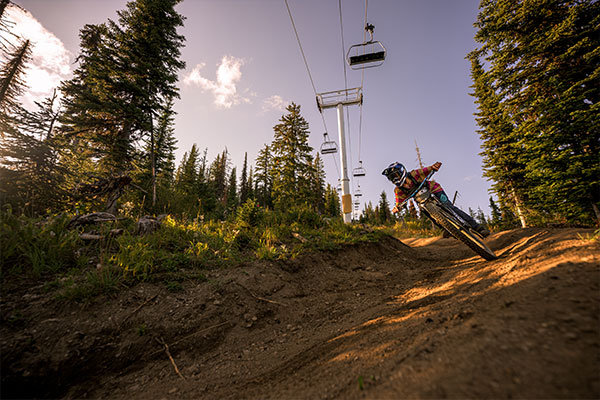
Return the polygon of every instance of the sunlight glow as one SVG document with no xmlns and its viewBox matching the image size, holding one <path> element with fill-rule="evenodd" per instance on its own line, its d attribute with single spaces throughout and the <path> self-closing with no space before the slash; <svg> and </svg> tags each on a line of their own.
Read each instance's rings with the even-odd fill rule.
<svg viewBox="0 0 600 400">
<path fill-rule="evenodd" d="M 24 79 L 29 88 L 24 95 L 25 106 L 33 105 L 33 101 L 40 101 L 51 95 L 53 89 L 59 85 L 61 80 L 68 79 L 71 74 L 71 59 L 72 55 L 65 47 L 62 41 L 44 27 L 27 11 L 15 6 L 9 5 L 6 11 L 6 19 L 15 23 L 11 31 L 24 40 L 31 40 L 32 58 L 31 62 L 27 64 Z M 11 43 L 15 46 L 19 44 L 16 38 L 10 37 Z"/>
</svg>

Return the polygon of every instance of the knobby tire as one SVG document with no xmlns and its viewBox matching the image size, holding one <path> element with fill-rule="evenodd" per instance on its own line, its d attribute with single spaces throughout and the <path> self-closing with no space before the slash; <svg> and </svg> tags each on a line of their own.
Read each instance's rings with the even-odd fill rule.
<svg viewBox="0 0 600 400">
<path fill-rule="evenodd" d="M 475 234 L 462 227 L 460 223 L 457 222 L 453 216 L 449 215 L 442 209 L 436 205 L 430 203 L 425 206 L 428 212 L 435 221 L 445 229 L 453 236 L 464 243 L 472 250 L 486 260 L 491 261 L 497 258 L 493 251 Z"/>
</svg>

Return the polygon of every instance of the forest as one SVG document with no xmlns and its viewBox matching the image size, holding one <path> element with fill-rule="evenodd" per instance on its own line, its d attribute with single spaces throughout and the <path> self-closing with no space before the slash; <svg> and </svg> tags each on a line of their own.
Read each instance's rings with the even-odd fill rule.
<svg viewBox="0 0 600 400">
<path fill-rule="evenodd" d="M 382 191 L 378 205 L 366 204 L 361 216 L 348 227 L 341 222 L 338 190 L 326 182 L 321 155 L 308 144 L 309 128 L 299 105 L 292 103 L 273 127 L 273 138 L 252 162 L 246 154 L 242 167 L 233 165 L 226 147 L 212 160 L 207 159 L 208 149 L 194 143 L 176 166 L 175 155 L 177 144 L 173 105 L 179 97 L 178 72 L 186 66 L 179 54 L 186 39 L 177 32 L 185 20 L 174 8 L 181 0 L 135 0 L 118 12 L 118 19 L 80 28 L 80 51 L 72 78 L 62 82 L 51 97 L 37 100 L 35 110 L 25 109 L 20 100 L 28 85 L 23 79 L 27 63 L 31 58 L 31 42 L 23 36 L 15 46 L 8 40 L 13 24 L 3 12 L 13 4 L 8 0 L 0 0 L 2 62 L 0 66 L 0 178 L 2 274 L 26 271 L 38 275 L 96 262 L 114 272 L 143 270 L 142 278 L 171 264 L 200 266 L 205 262 L 228 262 L 248 252 L 260 258 L 291 257 L 309 247 L 326 248 L 348 242 L 375 240 L 381 231 L 400 236 L 440 234 L 422 215 L 411 201 L 398 216 L 390 213 L 390 202 Z M 560 1 L 522 2 L 482 0 L 476 26 L 478 47 L 466 56 L 471 63 L 472 93 L 478 108 L 475 116 L 481 141 L 484 174 L 493 184 L 489 218 L 480 210 L 469 210 L 472 216 L 495 231 L 530 226 L 598 226 L 600 219 L 600 123 L 599 119 L 600 69 L 600 5 L 594 1 Z M 143 216 L 166 229 L 140 237 L 137 221 Z M 96 213 L 103 222 L 87 233 L 83 216 Z M 74 255 L 83 245 L 95 249 L 80 257 Z"/>
</svg>

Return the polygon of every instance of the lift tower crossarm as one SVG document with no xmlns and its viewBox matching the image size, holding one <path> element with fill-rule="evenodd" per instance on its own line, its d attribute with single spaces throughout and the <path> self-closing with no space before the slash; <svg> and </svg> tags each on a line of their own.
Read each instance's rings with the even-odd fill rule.
<svg viewBox="0 0 600 400">
<path fill-rule="evenodd" d="M 359 86 L 358 88 L 344 89 L 342 90 L 318 93 L 316 97 L 319 111 L 322 112 L 324 109 L 335 108 L 339 105 L 349 105 L 362 104 L 363 99 L 362 90 Z"/>
</svg>

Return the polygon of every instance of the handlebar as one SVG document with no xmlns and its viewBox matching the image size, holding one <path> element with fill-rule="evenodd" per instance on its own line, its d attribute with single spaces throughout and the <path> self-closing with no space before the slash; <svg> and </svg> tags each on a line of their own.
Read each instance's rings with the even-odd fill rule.
<svg viewBox="0 0 600 400">
<path fill-rule="evenodd" d="M 415 196 L 424 185 L 427 181 L 428 182 L 431 177 L 436 171 L 434 170 L 432 170 L 428 175 L 419 185 L 400 205 L 398 206 L 403 206 L 408 200 Z"/>
</svg>

